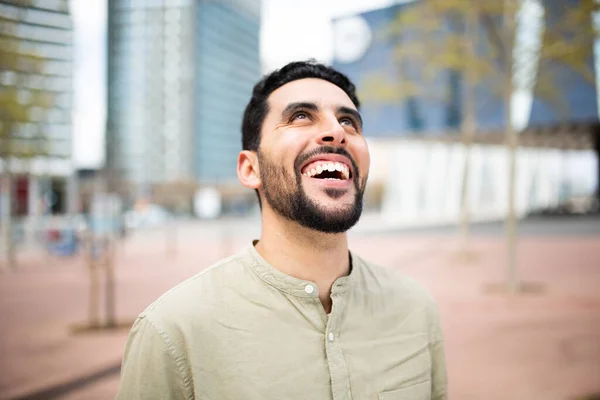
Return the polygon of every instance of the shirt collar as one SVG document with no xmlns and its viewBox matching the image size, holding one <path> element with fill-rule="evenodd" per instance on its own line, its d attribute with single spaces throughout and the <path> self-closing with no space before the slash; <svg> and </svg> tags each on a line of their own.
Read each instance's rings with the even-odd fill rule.
<svg viewBox="0 0 600 400">
<path fill-rule="evenodd" d="M 255 244 L 259 241 L 255 240 L 247 249 L 248 259 L 250 261 L 248 266 L 266 283 L 288 294 L 300 297 L 318 297 L 318 289 L 315 283 L 310 281 L 299 279 L 286 274 L 280 271 L 267 262 L 258 252 L 255 248 Z M 356 271 L 358 264 L 353 256 L 349 252 L 351 269 L 349 275 L 338 278 L 334 283 L 331 292 L 337 294 L 346 292 L 350 287 L 352 282 L 358 274 Z"/>
</svg>

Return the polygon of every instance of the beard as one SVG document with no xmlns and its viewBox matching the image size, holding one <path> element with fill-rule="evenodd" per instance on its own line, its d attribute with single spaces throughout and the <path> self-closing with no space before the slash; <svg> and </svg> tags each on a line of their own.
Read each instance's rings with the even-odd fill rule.
<svg viewBox="0 0 600 400">
<path fill-rule="evenodd" d="M 326 233 L 338 233 L 345 232 L 357 223 L 362 213 L 364 189 L 366 184 L 366 177 L 359 181 L 359 173 L 356 163 L 345 149 L 328 146 L 324 146 L 307 153 L 297 156 L 294 165 L 294 176 L 290 176 L 284 167 L 274 163 L 263 153 L 259 149 L 257 153 L 260 167 L 260 174 L 265 200 L 276 212 L 288 220 L 296 222 L 307 228 Z M 301 165 L 310 158 L 319 154 L 339 154 L 345 156 L 351 161 L 353 169 L 353 181 L 355 189 L 354 199 L 351 203 L 341 204 L 333 208 L 325 206 L 309 198 L 302 184 L 302 176 L 300 172 Z M 324 191 L 332 199 L 340 198 L 346 191 L 342 189 L 329 188 Z"/>
</svg>

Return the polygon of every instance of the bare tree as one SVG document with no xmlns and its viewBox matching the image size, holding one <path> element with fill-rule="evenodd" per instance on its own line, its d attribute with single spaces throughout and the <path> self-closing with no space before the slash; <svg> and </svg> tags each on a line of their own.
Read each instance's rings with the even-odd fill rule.
<svg viewBox="0 0 600 400">
<path fill-rule="evenodd" d="M 465 243 L 469 238 L 470 209 L 468 198 L 468 178 L 470 174 L 470 147 L 477 129 L 477 99 L 476 89 L 481 88 L 503 102 L 503 124 L 509 156 L 509 189 L 506 231 L 508 246 L 507 287 L 512 293 L 519 290 L 516 262 L 517 219 L 515 205 L 516 154 L 519 144 L 519 132 L 522 126 L 515 126 L 512 105 L 513 94 L 519 91 L 530 92 L 535 90 L 535 94 L 554 107 L 558 115 L 567 117 L 565 100 L 556 83 L 556 70 L 567 67 L 591 83 L 595 80 L 592 62 L 594 41 L 598 37 L 590 18 L 600 6 L 593 0 L 565 1 L 560 21 L 555 21 L 545 30 L 541 26 L 532 26 L 531 17 L 536 15 L 543 21 L 543 0 L 506 0 L 497 2 L 470 0 L 421 0 L 403 8 L 381 34 L 386 39 L 395 42 L 394 56 L 403 74 L 398 84 L 391 83 L 381 74 L 373 74 L 365 80 L 364 100 L 374 102 L 396 102 L 416 97 L 447 103 L 453 100 L 440 91 L 439 77 L 454 71 L 462 76 L 462 99 L 461 140 L 466 150 L 461 192 L 460 232 Z M 533 27 L 523 37 L 522 30 L 523 26 Z M 541 40 L 534 39 L 541 33 Z"/>
</svg>

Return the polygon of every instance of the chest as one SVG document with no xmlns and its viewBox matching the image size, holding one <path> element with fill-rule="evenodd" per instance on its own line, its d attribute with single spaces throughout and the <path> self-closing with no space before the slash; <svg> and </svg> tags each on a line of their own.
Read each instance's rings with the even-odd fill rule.
<svg viewBox="0 0 600 400">
<path fill-rule="evenodd" d="M 336 307 L 335 299 L 331 315 L 326 317 L 319 302 L 309 299 L 285 310 L 245 310 L 244 318 L 233 315 L 217 317 L 208 329 L 203 329 L 198 341 L 190 340 L 189 362 L 198 394 L 206 392 L 206 399 L 355 399 L 428 399 L 430 391 L 431 361 L 428 346 L 427 319 L 417 311 L 408 313 L 383 311 L 368 314 L 359 309 Z M 405 387 L 412 391 L 406 396 Z"/>
</svg>

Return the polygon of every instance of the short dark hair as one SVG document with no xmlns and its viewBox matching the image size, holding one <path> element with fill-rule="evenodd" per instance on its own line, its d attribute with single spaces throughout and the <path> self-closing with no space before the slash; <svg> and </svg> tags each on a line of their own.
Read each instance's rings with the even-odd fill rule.
<svg viewBox="0 0 600 400">
<path fill-rule="evenodd" d="M 354 84 L 343 74 L 332 68 L 319 63 L 313 60 L 303 61 L 292 62 L 279 69 L 274 71 L 269 74 L 264 76 L 254 87 L 251 98 L 244 112 L 242 126 L 242 146 L 243 150 L 258 150 L 261 138 L 261 131 L 264 120 L 268 112 L 268 107 L 267 100 L 270 94 L 281 86 L 293 81 L 306 78 L 318 78 L 329 82 L 339 87 L 347 94 L 355 106 L 359 109 L 360 103 L 356 95 L 356 89 Z"/>
</svg>

